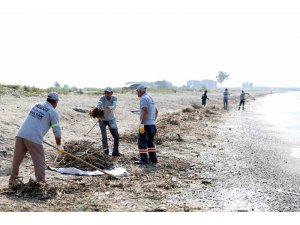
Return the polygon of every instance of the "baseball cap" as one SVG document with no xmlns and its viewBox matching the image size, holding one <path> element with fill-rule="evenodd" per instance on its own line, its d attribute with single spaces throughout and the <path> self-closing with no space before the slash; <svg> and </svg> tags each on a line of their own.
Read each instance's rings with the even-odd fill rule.
<svg viewBox="0 0 300 225">
<path fill-rule="evenodd" d="M 137 87 L 136 91 L 140 90 L 141 91 L 146 91 L 147 87 L 143 85 L 141 85 Z"/>
<path fill-rule="evenodd" d="M 104 90 L 104 91 L 109 92 L 113 92 L 112 88 L 110 87 L 106 87 Z"/>
<path fill-rule="evenodd" d="M 52 100 L 59 101 L 59 98 L 57 93 L 55 92 L 51 92 L 49 93 L 47 98 Z"/>
</svg>

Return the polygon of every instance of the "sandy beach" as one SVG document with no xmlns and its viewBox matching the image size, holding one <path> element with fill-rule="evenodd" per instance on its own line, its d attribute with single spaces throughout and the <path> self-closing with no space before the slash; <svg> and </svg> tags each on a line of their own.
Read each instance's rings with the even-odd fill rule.
<svg viewBox="0 0 300 225">
<path fill-rule="evenodd" d="M 295 166 L 299 163 L 298 159 L 289 157 L 291 145 L 279 132 L 269 129 L 267 124 L 262 123 L 254 109 L 256 101 L 260 101 L 267 92 L 251 93 L 257 100 L 246 100 L 246 111 L 237 111 L 239 92 L 234 92 L 229 104 L 231 108 L 227 111 L 222 110 L 222 91 L 208 93 L 209 100 L 206 109 L 200 106 L 201 92 L 154 93 L 150 92 L 159 109 L 157 141 L 158 157 L 158 165 L 137 166 L 132 163 L 138 158 L 137 139 L 138 114 L 130 112 L 138 108 L 138 99 L 135 93 L 116 93 L 119 102 L 116 114 L 121 139 L 120 150 L 123 156 L 109 159 L 114 165 L 126 168 L 130 175 L 117 180 L 111 180 L 104 176 L 82 176 L 64 175 L 48 170 L 46 173 L 48 186 L 59 187 L 59 195 L 45 200 L 15 195 L 7 191 L 8 177 L 13 152 L 15 135 L 31 105 L 45 100 L 43 96 L 26 97 L 18 93 L 8 93 L 0 95 L 0 115 L 1 137 L 0 158 L 1 162 L 0 173 L 0 212 L 11 211 L 67 211 L 138 212 L 142 211 L 179 212 L 187 211 L 200 212 L 232 212 L 299 211 L 299 172 Z M 61 117 L 64 144 L 76 141 L 90 143 L 96 148 L 101 149 L 99 128 L 95 127 L 88 135 L 84 136 L 93 126 L 96 120 L 90 117 L 87 112 L 96 105 L 99 95 L 88 95 L 71 94 L 63 96 L 57 109 Z M 32 161 L 27 156 L 20 169 L 20 173 L 25 182 L 34 177 Z M 47 165 L 56 167 L 57 152 L 49 146 L 45 146 Z M 53 144 L 53 135 L 51 130 L 44 139 Z M 109 134 L 110 146 L 112 140 Z"/>
</svg>

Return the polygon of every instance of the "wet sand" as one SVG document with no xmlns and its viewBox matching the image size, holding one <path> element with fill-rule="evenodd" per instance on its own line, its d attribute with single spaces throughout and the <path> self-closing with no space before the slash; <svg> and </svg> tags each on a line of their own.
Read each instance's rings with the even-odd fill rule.
<svg viewBox="0 0 300 225">
<path fill-rule="evenodd" d="M 243 111 L 234 111 L 225 116 L 223 131 L 219 133 L 219 140 L 223 139 L 224 151 L 220 154 L 215 154 L 213 171 L 210 172 L 211 176 L 216 176 L 218 181 L 214 188 L 215 196 L 214 201 L 218 200 L 218 204 L 217 210 L 226 211 L 299 211 L 300 189 L 300 160 L 290 156 L 291 150 L 294 144 L 285 138 L 282 132 L 277 131 L 269 124 L 262 122 L 258 114 L 254 111 L 256 102 L 254 101 L 249 105 L 245 107 L 249 110 Z"/>
</svg>

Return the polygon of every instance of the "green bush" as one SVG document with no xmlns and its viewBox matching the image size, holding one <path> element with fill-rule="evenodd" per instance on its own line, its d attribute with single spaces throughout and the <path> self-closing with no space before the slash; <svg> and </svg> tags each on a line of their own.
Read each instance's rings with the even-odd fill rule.
<svg viewBox="0 0 300 225">
<path fill-rule="evenodd" d="M 5 85 L 7 88 L 16 90 L 20 90 L 21 89 L 21 85 Z"/>
<path fill-rule="evenodd" d="M 32 86 L 24 86 L 23 88 L 25 95 L 29 95 L 29 96 L 33 95 L 37 95 L 45 92 L 45 90 L 43 89 Z"/>
</svg>

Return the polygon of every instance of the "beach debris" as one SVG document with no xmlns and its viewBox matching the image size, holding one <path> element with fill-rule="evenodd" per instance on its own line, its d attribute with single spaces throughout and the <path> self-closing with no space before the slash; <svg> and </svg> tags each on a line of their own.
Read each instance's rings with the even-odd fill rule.
<svg viewBox="0 0 300 225">
<path fill-rule="evenodd" d="M 82 113 L 86 113 L 90 111 L 89 110 L 80 108 L 73 108 L 74 111 Z"/>
<path fill-rule="evenodd" d="M 192 106 L 194 109 L 201 109 L 203 107 L 201 105 L 193 103 Z"/>
<path fill-rule="evenodd" d="M 191 210 L 189 206 L 185 204 L 184 204 L 183 208 L 184 212 L 190 212 Z"/>
<path fill-rule="evenodd" d="M 101 169 L 110 169 L 114 167 L 114 166 L 111 160 L 109 160 L 100 147 L 95 142 L 85 141 L 79 140 L 81 141 L 74 141 L 66 142 L 64 146 L 65 151 L 91 164 Z M 73 158 L 66 154 L 61 154 L 63 155 L 59 155 L 57 159 L 56 158 L 57 163 L 54 167 L 74 167 L 83 170 L 94 170 L 94 168 L 92 168 L 86 164 L 80 161 Z"/>
<path fill-rule="evenodd" d="M 7 151 L 5 150 L 0 150 L 0 156 L 7 157 L 8 155 Z"/>
<path fill-rule="evenodd" d="M 194 109 L 192 108 L 186 108 L 181 111 L 184 113 L 190 113 L 194 111 Z"/>
<path fill-rule="evenodd" d="M 52 187 L 47 184 L 48 183 L 43 183 L 37 182 L 30 178 L 28 183 L 24 183 L 20 180 L 18 180 L 20 181 L 10 185 L 9 190 L 10 188 L 10 192 L 8 192 L 9 195 L 13 195 L 18 197 L 27 198 L 36 198 L 40 200 L 44 200 L 52 198 L 55 198 L 58 194 L 59 190 L 58 187 L 54 186 Z"/>
<path fill-rule="evenodd" d="M 96 107 L 94 108 L 91 110 L 90 109 L 89 115 L 94 118 L 101 118 L 105 115 L 104 114 L 103 110 L 100 110 L 100 109 Z"/>
<path fill-rule="evenodd" d="M 204 117 L 208 117 L 213 116 L 219 114 L 218 112 L 219 108 L 215 105 L 209 107 L 204 110 L 198 110 L 202 107 L 196 104 L 192 104 L 192 108 L 190 107 L 184 109 L 178 112 L 167 113 L 159 117 L 159 119 L 156 124 L 157 128 L 156 143 L 157 145 L 161 145 L 165 143 L 180 142 L 184 141 L 184 135 L 183 137 L 181 126 L 188 121 L 201 121 Z M 120 135 L 120 139 L 129 143 L 135 143 L 138 137 L 138 132 L 132 131 L 128 131 L 125 133 Z"/>
<path fill-rule="evenodd" d="M 163 206 L 159 206 L 161 207 L 153 208 L 155 209 L 146 210 L 146 212 L 167 212 L 167 207 Z"/>
<path fill-rule="evenodd" d="M 204 180 L 200 182 L 205 185 L 209 185 L 212 184 L 212 181 L 208 180 Z"/>
</svg>

